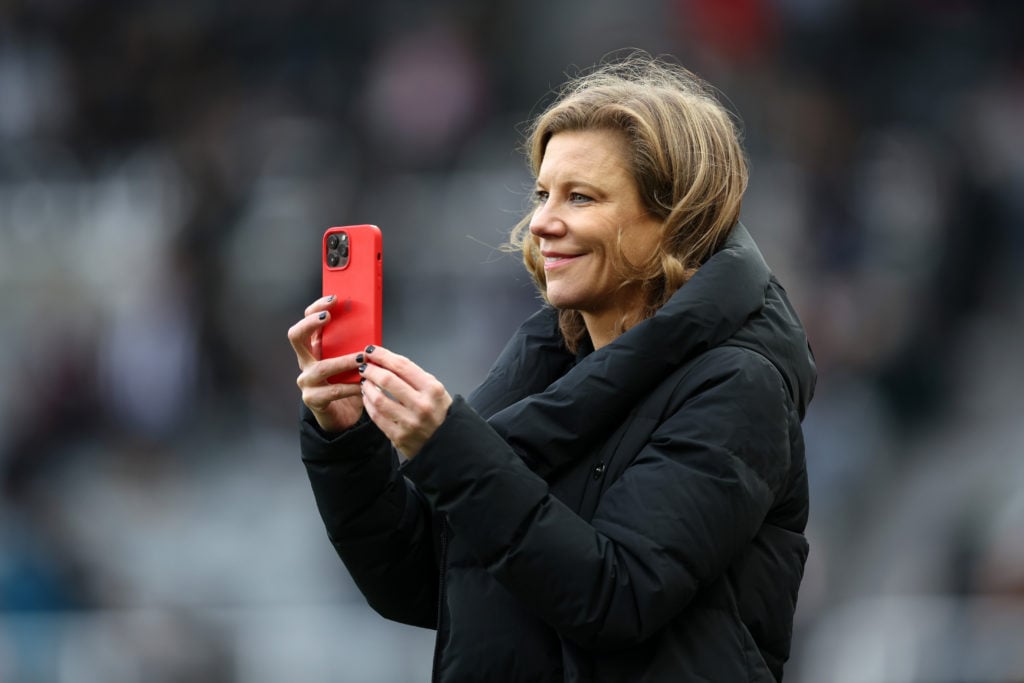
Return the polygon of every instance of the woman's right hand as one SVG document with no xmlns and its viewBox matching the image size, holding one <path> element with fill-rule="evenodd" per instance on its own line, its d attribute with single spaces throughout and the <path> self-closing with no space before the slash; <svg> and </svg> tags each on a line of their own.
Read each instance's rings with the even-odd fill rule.
<svg viewBox="0 0 1024 683">
<path fill-rule="evenodd" d="M 304 404 L 310 409 L 321 428 L 328 432 L 340 432 L 353 426 L 362 415 L 363 405 L 360 384 L 330 384 L 327 378 L 339 373 L 355 370 L 358 365 L 355 353 L 334 358 L 322 359 L 322 330 L 329 320 L 335 300 L 333 296 L 319 299 L 306 308 L 305 317 L 289 329 L 288 338 L 296 354 L 300 372 L 296 382 L 301 391 Z"/>
</svg>

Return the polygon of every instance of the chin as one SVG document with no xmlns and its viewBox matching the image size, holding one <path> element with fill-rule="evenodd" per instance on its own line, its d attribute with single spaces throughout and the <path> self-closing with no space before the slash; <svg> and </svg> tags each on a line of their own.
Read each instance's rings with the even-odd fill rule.
<svg viewBox="0 0 1024 683">
<path fill-rule="evenodd" d="M 560 310 L 577 308 L 576 304 L 578 303 L 575 298 L 568 296 L 563 292 L 558 292 L 557 290 L 553 292 L 549 290 L 546 293 L 547 302 L 553 307 Z"/>
</svg>

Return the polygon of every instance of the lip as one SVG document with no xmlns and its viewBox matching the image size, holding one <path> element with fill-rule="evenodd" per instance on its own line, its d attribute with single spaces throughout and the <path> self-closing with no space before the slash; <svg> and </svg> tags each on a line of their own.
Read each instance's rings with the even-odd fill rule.
<svg viewBox="0 0 1024 683">
<path fill-rule="evenodd" d="M 545 260 L 544 265 L 545 272 L 561 267 L 582 256 L 584 254 L 574 254 L 551 251 L 542 251 L 541 253 Z"/>
</svg>

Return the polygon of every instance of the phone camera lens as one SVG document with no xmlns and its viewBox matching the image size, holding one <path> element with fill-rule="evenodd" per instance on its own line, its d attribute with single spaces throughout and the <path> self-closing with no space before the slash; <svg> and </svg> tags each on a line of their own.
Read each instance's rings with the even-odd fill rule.
<svg viewBox="0 0 1024 683">
<path fill-rule="evenodd" d="M 332 252 L 327 255 L 327 262 L 330 267 L 335 267 L 339 264 L 340 258 L 336 252 Z"/>
<path fill-rule="evenodd" d="M 349 248 L 347 244 L 341 244 L 339 251 L 342 258 L 347 258 L 349 253 Z"/>
<path fill-rule="evenodd" d="M 338 248 L 340 240 L 337 234 L 331 234 L 327 240 L 327 245 L 329 249 L 334 250 Z"/>
</svg>

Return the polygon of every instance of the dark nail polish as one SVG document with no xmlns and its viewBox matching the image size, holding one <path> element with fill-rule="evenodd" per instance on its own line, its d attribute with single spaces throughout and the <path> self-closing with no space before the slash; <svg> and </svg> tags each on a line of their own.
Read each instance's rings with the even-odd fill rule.
<svg viewBox="0 0 1024 683">
<path fill-rule="evenodd" d="M 375 346 L 371 345 L 370 345 L 366 347 L 365 352 L 368 354 L 372 353 L 375 349 Z"/>
<path fill-rule="evenodd" d="M 325 311 L 323 312 L 321 312 L 318 317 L 319 317 L 320 320 L 325 320 L 327 316 L 327 312 Z"/>
<path fill-rule="evenodd" d="M 364 363 L 364 354 L 362 353 L 358 353 L 355 359 L 356 362 L 361 364 Z"/>
<path fill-rule="evenodd" d="M 359 365 L 357 369 L 359 373 L 363 373 L 367 367 L 368 366 L 364 363 L 360 365 Z"/>
<path fill-rule="evenodd" d="M 366 382 L 366 378 L 364 377 L 360 379 L 360 384 L 364 384 Z"/>
<path fill-rule="evenodd" d="M 328 296 L 326 300 L 327 303 L 330 303 L 334 301 L 335 299 L 335 295 L 331 294 L 333 295 Z"/>
</svg>

